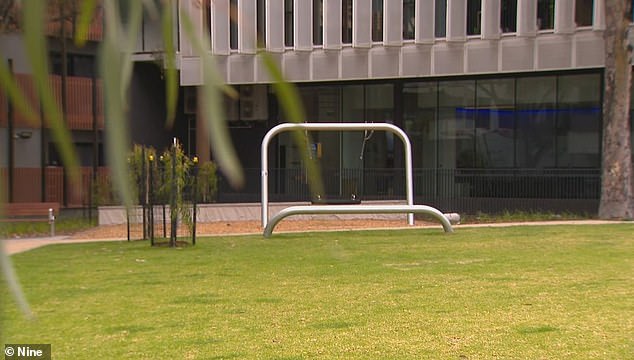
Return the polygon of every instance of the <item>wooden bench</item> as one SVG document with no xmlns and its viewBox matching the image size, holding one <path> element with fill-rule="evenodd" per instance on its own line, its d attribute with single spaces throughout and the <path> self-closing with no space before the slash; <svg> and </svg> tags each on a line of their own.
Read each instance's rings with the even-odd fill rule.
<svg viewBox="0 0 634 360">
<path fill-rule="evenodd" d="M 3 205 L 0 205 L 4 207 L 0 221 L 3 222 L 15 222 L 38 221 L 49 221 L 49 209 L 52 209 L 55 217 L 59 215 L 60 205 L 56 202 L 39 202 L 35 203 L 7 203 Z"/>
</svg>

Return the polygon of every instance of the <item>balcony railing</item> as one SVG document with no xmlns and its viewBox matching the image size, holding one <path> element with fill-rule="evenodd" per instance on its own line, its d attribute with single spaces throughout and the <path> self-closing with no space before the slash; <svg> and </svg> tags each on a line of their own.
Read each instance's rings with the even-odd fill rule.
<svg viewBox="0 0 634 360">
<path fill-rule="evenodd" d="M 78 16 L 72 16 L 71 11 L 66 15 L 67 21 L 59 21 L 59 19 L 65 17 L 58 14 L 60 13 L 51 8 L 49 11 L 49 17 L 56 20 L 52 21 L 49 21 L 46 26 L 46 34 L 55 37 L 59 37 L 62 32 L 61 27 L 63 23 L 65 27 L 65 33 L 68 39 L 74 38 L 74 31 L 76 27 L 71 20 L 78 18 Z M 103 38 L 103 12 L 101 6 L 98 7 L 88 28 L 88 32 L 86 35 L 86 40 L 93 41 L 101 41 Z"/>
<path fill-rule="evenodd" d="M 13 186 L 11 198 L 12 202 L 57 202 L 70 208 L 83 208 L 97 202 L 96 198 L 91 199 L 91 196 L 98 196 L 100 184 L 105 184 L 109 182 L 109 170 L 104 167 L 98 167 L 96 181 L 92 178 L 93 168 L 84 166 L 80 170 L 80 180 L 78 184 L 73 184 L 68 180 L 64 180 L 65 172 L 63 167 L 31 168 L 13 168 Z M 8 199 L 8 168 L 0 168 L 0 180 L 4 199 Z"/>
<path fill-rule="evenodd" d="M 93 128 L 93 80 L 90 78 L 69 76 L 66 80 L 66 93 L 67 105 L 66 118 L 67 126 L 72 130 L 89 130 Z M 24 114 L 15 110 L 14 127 L 18 127 L 35 128 L 40 126 L 41 120 L 40 104 L 37 98 L 32 76 L 29 74 L 15 74 L 15 78 L 18 85 L 27 99 L 27 103 L 37 118 L 35 122 L 29 121 Z M 97 128 L 103 130 L 103 106 L 102 85 L 100 80 L 96 80 L 95 92 L 97 101 L 96 106 Z M 55 75 L 49 75 L 49 81 L 58 105 L 61 110 L 61 93 L 62 83 L 61 76 Z M 0 126 L 7 127 L 8 119 L 8 104 L 6 95 L 0 91 Z"/>
</svg>

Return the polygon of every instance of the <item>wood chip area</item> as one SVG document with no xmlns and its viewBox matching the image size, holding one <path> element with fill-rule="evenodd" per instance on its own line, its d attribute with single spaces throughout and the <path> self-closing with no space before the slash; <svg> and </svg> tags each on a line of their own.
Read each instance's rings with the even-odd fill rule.
<svg viewBox="0 0 634 360">
<path fill-rule="evenodd" d="M 310 220 L 306 221 L 294 220 L 281 221 L 275 228 L 275 233 L 284 232 L 314 231 L 356 230 L 382 228 L 404 228 L 409 226 L 404 218 L 403 220 Z M 196 228 L 197 236 L 205 236 L 243 234 L 261 234 L 263 230 L 259 221 L 238 221 L 234 222 L 197 223 Z M 73 234 L 70 238 L 79 239 L 104 239 L 127 238 L 127 225 L 117 225 L 100 226 Z M 133 224 L 130 228 L 131 238 L 142 238 L 142 224 Z M 162 237 L 163 233 L 162 224 L 155 228 L 155 237 Z M 417 220 L 415 226 L 419 227 L 433 225 L 434 223 Z M 185 226 L 179 226 L 179 236 L 185 236 L 189 235 Z M 168 223 L 167 233 L 169 237 L 169 224 Z M 441 224 L 434 224 L 441 228 Z"/>
</svg>

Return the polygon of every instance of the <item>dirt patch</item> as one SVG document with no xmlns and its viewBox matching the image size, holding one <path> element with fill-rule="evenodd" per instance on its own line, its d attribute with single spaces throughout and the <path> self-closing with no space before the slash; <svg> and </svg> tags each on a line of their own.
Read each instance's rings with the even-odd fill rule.
<svg viewBox="0 0 634 360">
<path fill-rule="evenodd" d="M 317 231 L 332 230 L 357 230 L 377 228 L 391 228 L 408 227 L 407 222 L 403 220 L 290 220 L 281 222 L 275 227 L 275 232 Z M 233 222 L 222 222 L 200 223 L 196 225 L 197 236 L 231 235 L 236 234 L 259 234 L 263 232 L 260 221 L 237 221 Z M 128 226 L 124 225 L 114 225 L 100 226 L 72 234 L 71 239 L 104 239 L 127 238 Z M 142 238 L 142 225 L 135 224 L 130 227 L 130 237 L 135 239 Z M 155 228 L 155 237 L 163 237 L 163 229 L 161 225 Z M 190 234 L 184 226 L 179 226 L 179 236 L 186 236 Z M 428 226 L 433 223 L 422 221 L 417 221 L 415 227 Z M 169 237 L 169 224 L 166 232 Z M 440 227 L 440 224 L 435 224 Z"/>
</svg>

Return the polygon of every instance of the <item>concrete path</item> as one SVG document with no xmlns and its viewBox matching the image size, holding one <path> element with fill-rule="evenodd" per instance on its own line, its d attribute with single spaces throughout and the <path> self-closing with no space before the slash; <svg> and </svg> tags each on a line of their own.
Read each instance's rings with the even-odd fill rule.
<svg viewBox="0 0 634 360">
<path fill-rule="evenodd" d="M 65 236 L 56 236 L 54 237 L 28 238 L 10 239 L 0 239 L 6 253 L 10 255 L 26 251 L 51 244 L 63 244 L 92 242 L 115 241 L 126 241 L 126 238 L 102 239 L 97 238 L 75 239 Z M 497 227 L 520 226 L 568 225 L 587 225 L 616 224 L 623 223 L 634 224 L 634 222 L 616 221 L 590 220 L 570 220 L 568 221 L 546 221 L 524 222 L 502 223 L 469 224 L 459 225 L 454 225 L 454 229 L 482 227 Z M 226 234 L 221 235 L 207 234 L 200 234 L 197 236 L 231 236 Z M 419 228 L 438 227 L 438 225 L 433 225 L 419 226 Z M 402 227 L 403 230 L 408 227 Z"/>
</svg>

